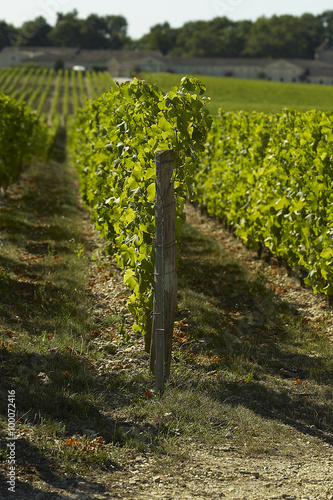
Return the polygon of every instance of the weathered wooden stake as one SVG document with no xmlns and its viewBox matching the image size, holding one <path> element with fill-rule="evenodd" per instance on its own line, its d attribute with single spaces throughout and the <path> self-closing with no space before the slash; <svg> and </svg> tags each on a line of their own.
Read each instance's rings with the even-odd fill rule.
<svg viewBox="0 0 333 500">
<path fill-rule="evenodd" d="M 174 166 L 172 149 L 155 152 L 156 173 L 155 218 L 155 263 L 153 329 L 150 356 L 150 367 L 152 372 L 156 373 L 156 380 L 159 385 L 158 389 L 163 391 L 165 380 L 169 378 L 170 372 L 174 319 L 177 296 L 176 247 L 175 241 L 176 237 L 176 214 L 174 188 L 173 181 L 171 181 Z M 160 338 L 163 334 L 163 342 L 157 342 L 157 331 Z M 159 353 L 163 348 L 163 355 Z"/>
<path fill-rule="evenodd" d="M 156 389 L 162 392 L 164 391 L 165 377 L 165 359 L 164 361 L 165 353 L 165 344 L 164 340 L 165 334 L 165 330 L 161 329 L 157 329 L 155 332 L 156 340 Z"/>
</svg>

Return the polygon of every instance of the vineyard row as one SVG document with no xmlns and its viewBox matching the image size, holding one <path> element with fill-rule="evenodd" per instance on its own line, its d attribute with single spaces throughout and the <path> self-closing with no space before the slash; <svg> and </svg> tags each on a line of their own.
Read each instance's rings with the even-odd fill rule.
<svg viewBox="0 0 333 500">
<path fill-rule="evenodd" d="M 36 157 L 45 158 L 49 150 L 52 137 L 45 123 L 41 121 L 36 113 L 26 107 L 24 102 L 19 102 L 4 95 L 0 95 L 0 186 L 5 188 L 19 179 L 21 172 L 31 159 Z"/>
<path fill-rule="evenodd" d="M 220 111 L 207 138 L 207 146 L 196 171 L 195 182 L 199 204 L 205 206 L 209 212 L 226 221 L 249 247 L 260 250 L 264 247 L 287 263 L 291 268 L 300 270 L 304 278 L 304 282 L 312 287 L 314 291 L 333 296 L 333 121 L 331 116 L 315 110 L 304 113 L 288 110 L 281 113 L 269 115 L 261 113 L 227 113 Z"/>
<path fill-rule="evenodd" d="M 62 121 L 65 121 L 67 116 L 72 115 L 76 116 L 79 109 L 85 106 L 88 100 L 92 100 L 96 99 L 110 88 L 114 83 L 109 73 L 105 72 L 98 73 L 91 71 L 80 72 L 71 70 L 57 71 L 41 67 L 32 68 L 22 67 L 13 67 L 0 69 L 0 92 L 19 101 L 26 103 L 27 107 L 35 110 L 50 124 L 59 114 Z"/>
<path fill-rule="evenodd" d="M 259 251 L 264 247 L 282 259 L 291 267 L 301 270 L 305 282 L 317 292 L 333 295 L 333 125 L 331 116 L 318 111 L 302 113 L 291 110 L 276 114 L 252 113 L 226 113 L 221 110 L 213 121 L 205 106 L 204 87 L 199 81 L 184 78 L 180 86 L 163 95 L 155 86 L 136 80 L 131 84 L 112 86 L 108 93 L 102 93 L 113 84 L 108 73 L 77 73 L 73 71 L 56 72 L 44 69 L 15 68 L 0 71 L 0 89 L 28 103 L 55 124 L 63 117 L 77 115 L 75 127 L 69 127 L 72 158 L 79 174 L 84 202 L 91 208 L 96 225 L 106 239 L 124 273 L 125 282 L 132 291 L 129 306 L 138 317 L 141 330 L 146 330 L 146 314 L 152 307 L 153 273 L 154 206 L 155 186 L 154 153 L 158 149 L 173 149 L 176 163 L 175 177 L 178 231 L 183 219 L 183 203 L 188 194 L 211 213 L 227 221 L 246 245 Z M 89 98 L 89 103 L 79 112 Z"/>
<path fill-rule="evenodd" d="M 128 306 L 138 319 L 137 329 L 148 334 L 153 304 L 154 274 L 155 203 L 155 150 L 173 149 L 175 167 L 173 176 L 176 198 L 176 223 L 178 235 L 185 217 L 183 209 L 187 191 L 192 186 L 195 157 L 205 149 L 203 145 L 211 121 L 203 96 L 205 88 L 198 80 L 183 78 L 179 88 L 174 87 L 166 94 L 159 92 L 157 88 L 139 80 L 113 88 L 80 112 L 70 138 L 72 160 L 78 171 L 83 199 L 92 212 L 92 217 L 98 229 L 107 242 L 109 251 L 113 254 L 118 264 L 124 271 L 124 279 L 132 294 L 128 301 Z"/>
</svg>

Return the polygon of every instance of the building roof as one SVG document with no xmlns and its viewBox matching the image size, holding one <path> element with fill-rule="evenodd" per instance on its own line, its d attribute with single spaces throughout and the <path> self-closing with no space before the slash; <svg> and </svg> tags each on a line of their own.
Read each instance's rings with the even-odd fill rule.
<svg viewBox="0 0 333 500">
<path fill-rule="evenodd" d="M 309 74 L 313 76 L 333 76 L 333 65 L 325 62 L 314 59 L 285 59 L 285 60 L 293 63 L 299 66 L 305 70 L 309 70 Z"/>
<path fill-rule="evenodd" d="M 2 49 L 1 54 L 12 53 L 18 53 L 32 57 L 36 55 L 48 54 L 65 55 L 73 53 L 80 49 L 77 47 L 33 47 L 27 46 L 25 47 L 7 46 Z"/>
<path fill-rule="evenodd" d="M 104 62 L 114 57 L 123 61 L 126 60 L 135 60 L 143 57 L 153 57 L 158 58 L 162 56 L 161 52 L 157 51 L 138 51 L 114 50 L 104 49 L 96 50 L 82 49 L 78 47 L 14 47 L 10 46 L 2 49 L 1 53 L 3 54 L 15 52 L 21 54 L 23 60 L 49 61 L 51 62 L 58 58 L 62 58 L 80 63 L 95 61 L 93 62 Z"/>
<path fill-rule="evenodd" d="M 131 62 L 135 63 L 143 60 L 152 59 L 161 63 L 161 67 L 167 68 L 192 67 L 193 72 L 200 71 L 200 68 L 206 68 L 219 67 L 232 70 L 240 67 L 247 68 L 259 68 L 265 71 L 281 66 L 290 67 L 297 71 L 299 69 L 300 74 L 306 72 L 309 76 L 324 77 L 333 77 L 333 64 L 316 59 L 300 59 L 282 58 L 278 59 L 268 58 L 225 58 L 183 57 L 165 56 L 158 51 L 101 50 L 95 50 L 81 49 L 78 47 L 11 47 L 2 48 L 0 55 L 19 54 L 19 59 L 23 62 L 33 61 L 37 63 L 54 63 L 58 58 L 63 59 L 65 64 L 78 65 L 85 66 L 89 64 L 104 65 L 108 64 L 111 60 L 115 60 L 119 63 Z M 321 46 L 323 50 L 333 50 L 333 43 L 327 39 Z"/>
<path fill-rule="evenodd" d="M 235 67 L 259 67 L 263 69 L 267 69 L 270 66 L 280 62 L 281 63 L 285 62 L 295 67 L 296 65 L 300 70 L 309 70 L 311 75 L 329 76 L 333 75 L 333 65 L 325 62 L 312 59 L 303 59 L 281 58 L 277 59 L 269 58 L 197 58 L 193 57 L 189 58 L 175 57 L 166 57 L 163 61 L 172 65 L 177 65 L 181 64 L 185 65 L 202 66 L 219 66 L 232 68 Z"/>
<path fill-rule="evenodd" d="M 163 61 L 167 64 L 176 64 L 208 66 L 258 66 L 263 67 L 275 60 L 274 59 L 264 58 L 236 58 L 200 57 L 184 57 L 164 56 Z"/>
</svg>

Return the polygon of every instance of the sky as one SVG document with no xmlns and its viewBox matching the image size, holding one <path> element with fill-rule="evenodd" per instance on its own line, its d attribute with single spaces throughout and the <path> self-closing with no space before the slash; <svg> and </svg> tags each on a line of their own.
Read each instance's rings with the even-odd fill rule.
<svg viewBox="0 0 333 500">
<path fill-rule="evenodd" d="M 151 27 L 157 24 L 167 22 L 174 28 L 181 27 L 185 22 L 200 20 L 210 20 L 216 17 L 225 16 L 234 21 L 248 19 L 253 21 L 262 16 L 267 16 L 288 14 L 299 16 L 305 13 L 320 14 L 326 10 L 333 10 L 332 0 L 203 0 L 169 0 L 165 1 L 151 0 L 79 0 L 35 0 L 31 1 L 17 0 L 1 0 L 2 4 L 0 8 L 0 19 L 19 27 L 27 20 L 32 20 L 42 15 L 52 27 L 56 20 L 56 12 L 67 13 L 77 8 L 80 18 L 84 18 L 93 13 L 100 15 L 121 15 L 125 17 L 128 23 L 128 35 L 133 39 L 137 39 L 149 32 Z"/>
</svg>

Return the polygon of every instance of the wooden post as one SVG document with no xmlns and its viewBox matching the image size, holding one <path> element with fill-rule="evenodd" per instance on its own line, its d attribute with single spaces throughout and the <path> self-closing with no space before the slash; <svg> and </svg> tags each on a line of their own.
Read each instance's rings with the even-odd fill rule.
<svg viewBox="0 0 333 500">
<path fill-rule="evenodd" d="M 145 312 L 145 324 L 146 328 L 145 341 L 145 352 L 150 353 L 152 338 L 153 321 L 152 314 L 152 310 L 148 308 Z"/>
<path fill-rule="evenodd" d="M 177 293 L 176 250 L 176 216 L 174 186 L 171 180 L 174 166 L 172 150 L 164 150 L 155 152 L 156 173 L 155 218 L 155 263 L 153 329 L 150 357 L 150 370 L 155 373 L 159 386 L 163 378 L 163 387 L 157 387 L 163 391 L 165 381 L 170 375 L 173 330 Z M 157 342 L 156 331 L 160 337 L 164 334 L 163 342 Z M 157 354 L 156 349 L 164 349 L 164 355 Z M 164 358 L 164 366 L 159 366 Z"/>
<path fill-rule="evenodd" d="M 164 343 L 165 335 L 165 329 L 155 329 L 156 347 L 156 389 L 162 392 L 164 391 L 165 377 L 165 341 Z"/>
</svg>

